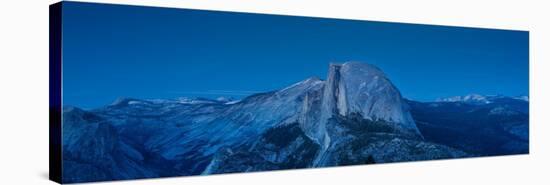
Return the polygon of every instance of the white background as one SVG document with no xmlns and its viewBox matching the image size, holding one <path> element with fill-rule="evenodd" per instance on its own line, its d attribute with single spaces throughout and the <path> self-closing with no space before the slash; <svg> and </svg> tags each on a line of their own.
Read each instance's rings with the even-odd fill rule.
<svg viewBox="0 0 550 185">
<path fill-rule="evenodd" d="M 550 6 L 542 1 L 512 1 L 498 0 L 484 1 L 466 0 L 454 1 L 428 0 L 406 0 L 400 1 L 388 0 L 381 2 L 338 0 L 320 2 L 296 0 L 227 0 L 223 1 L 207 0 L 120 0 L 91 0 L 95 2 L 104 2 L 204 9 L 342 18 L 386 21 L 525 30 L 530 30 L 530 49 L 531 155 L 420 162 L 300 170 L 207 176 L 125 181 L 112 184 L 285 184 L 396 184 L 400 183 L 425 184 L 549 184 L 550 171 L 549 134 L 549 112 L 545 105 L 549 104 L 549 88 L 550 36 L 549 17 Z M 48 5 L 55 2 L 51 0 L 21 1 L 14 0 L 0 1 L 0 174 L 0 184 L 55 184 L 47 180 L 48 172 Z"/>
</svg>

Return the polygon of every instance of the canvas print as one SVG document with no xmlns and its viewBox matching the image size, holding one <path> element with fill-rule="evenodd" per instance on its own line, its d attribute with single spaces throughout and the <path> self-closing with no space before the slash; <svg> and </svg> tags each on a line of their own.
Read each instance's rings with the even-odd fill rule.
<svg viewBox="0 0 550 185">
<path fill-rule="evenodd" d="M 529 33 L 525 31 L 473 28 L 259 14 L 71 2 L 62 2 L 50 6 L 50 177 L 57 182 L 68 183 L 202 175 L 359 165 L 519 154 L 529 154 Z"/>
</svg>

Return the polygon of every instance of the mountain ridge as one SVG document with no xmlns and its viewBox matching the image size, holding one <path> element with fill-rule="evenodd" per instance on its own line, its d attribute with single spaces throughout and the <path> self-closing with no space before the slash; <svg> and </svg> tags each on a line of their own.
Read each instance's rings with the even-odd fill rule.
<svg viewBox="0 0 550 185">
<path fill-rule="evenodd" d="M 425 122 L 436 123 L 428 119 L 417 119 L 419 109 L 433 112 L 428 104 L 421 104 L 404 99 L 399 91 L 380 69 L 373 65 L 356 62 L 349 62 L 341 64 L 330 64 L 327 80 L 311 77 L 278 90 L 253 94 L 239 100 L 217 100 L 194 98 L 140 100 L 133 98 L 122 98 L 105 107 L 89 110 L 68 107 L 63 111 L 64 125 L 63 131 L 67 138 L 67 153 L 64 157 L 66 172 L 81 178 L 63 180 L 66 182 L 80 182 L 155 177 L 192 175 L 334 166 L 466 157 L 478 155 L 464 152 L 461 145 L 446 142 L 430 132 L 435 129 L 425 127 Z M 524 104 L 508 106 L 507 102 L 500 102 L 499 107 L 479 108 L 500 116 L 517 116 L 512 121 L 521 121 L 524 117 L 511 114 Z M 523 125 L 513 122 L 504 127 L 511 136 L 524 137 Z M 513 147 L 514 143 L 502 143 L 504 147 Z M 131 169 L 122 174 L 116 170 Z M 423 122 L 419 128 L 417 121 Z M 97 154 L 90 157 L 87 153 Z M 99 160 L 113 162 L 104 163 Z"/>
<path fill-rule="evenodd" d="M 437 102 L 459 102 L 475 104 L 488 104 L 494 102 L 494 100 L 503 99 L 503 98 L 507 98 L 525 101 L 527 102 L 529 101 L 529 97 L 525 95 L 517 96 L 492 95 L 484 95 L 472 93 L 467 95 L 461 96 L 453 96 L 445 98 L 438 98 L 434 101 Z"/>
</svg>

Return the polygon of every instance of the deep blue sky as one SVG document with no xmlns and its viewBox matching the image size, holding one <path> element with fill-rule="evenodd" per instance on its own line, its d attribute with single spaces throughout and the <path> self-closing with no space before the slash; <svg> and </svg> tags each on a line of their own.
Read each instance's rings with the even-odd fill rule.
<svg viewBox="0 0 550 185">
<path fill-rule="evenodd" d="M 385 72 L 406 98 L 424 101 L 432 100 L 436 98 L 473 93 L 485 94 L 528 95 L 528 32 L 405 24 L 252 14 L 126 6 L 73 3 L 65 3 L 63 9 L 63 104 L 89 108 L 97 107 L 111 103 L 118 97 L 153 98 L 200 97 L 214 98 L 221 96 L 241 98 L 252 93 L 280 89 L 314 75 L 324 79 L 330 62 L 360 61 L 376 65 Z"/>
</svg>

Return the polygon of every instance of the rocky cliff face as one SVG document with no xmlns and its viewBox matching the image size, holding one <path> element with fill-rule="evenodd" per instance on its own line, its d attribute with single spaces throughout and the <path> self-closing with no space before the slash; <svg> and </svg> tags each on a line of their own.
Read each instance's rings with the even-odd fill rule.
<svg viewBox="0 0 550 185">
<path fill-rule="evenodd" d="M 348 115 L 352 113 L 360 113 L 365 118 L 371 120 L 382 120 L 396 124 L 394 126 L 404 133 L 412 133 L 421 136 L 412 118 L 406 103 L 398 90 L 381 70 L 374 66 L 358 62 L 344 63 L 340 70 L 342 85 L 339 85 L 344 89 L 339 97 L 346 97 L 337 105 L 341 105 L 340 115 Z"/>
<path fill-rule="evenodd" d="M 320 118 L 310 123 L 315 130 L 311 135 L 318 140 L 325 141 L 326 131 L 326 125 L 329 119 L 335 116 L 348 116 L 352 114 L 356 114 L 360 115 L 365 119 L 373 121 L 382 120 L 386 122 L 403 134 L 415 135 L 421 138 L 421 135 L 412 118 L 407 106 L 400 93 L 381 70 L 374 66 L 368 64 L 356 62 L 350 62 L 342 64 L 330 64 L 328 75 L 323 92 L 322 97 L 320 97 L 321 102 L 320 113 L 315 115 Z M 313 108 L 308 108 L 308 110 L 316 110 Z"/>
<path fill-rule="evenodd" d="M 398 134 L 421 138 L 422 137 L 411 116 L 407 106 L 400 93 L 381 70 L 374 66 L 368 64 L 357 62 L 349 62 L 342 64 L 330 64 L 327 78 L 322 92 L 306 96 L 301 114 L 302 116 L 301 123 L 306 134 L 314 141 L 321 146 L 321 150 L 314 161 L 315 165 L 322 165 L 321 161 L 325 160 L 325 155 L 331 145 L 336 145 L 337 138 L 331 140 L 331 135 L 338 136 L 340 135 L 337 130 L 332 130 L 326 129 L 338 127 L 338 125 L 326 125 L 329 124 L 340 124 L 331 120 L 332 118 L 341 117 L 348 117 L 352 115 L 357 115 L 362 119 L 373 121 L 382 121 L 390 127 L 393 128 L 393 132 Z"/>
</svg>

